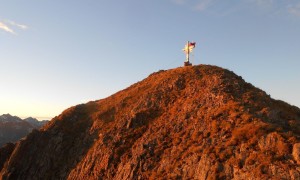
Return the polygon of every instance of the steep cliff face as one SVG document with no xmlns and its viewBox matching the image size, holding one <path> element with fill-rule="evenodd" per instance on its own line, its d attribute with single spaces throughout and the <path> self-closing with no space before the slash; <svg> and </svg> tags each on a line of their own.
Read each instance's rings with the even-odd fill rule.
<svg viewBox="0 0 300 180">
<path fill-rule="evenodd" d="M 1 179 L 194 179 L 267 179 L 271 178 L 294 179 L 300 179 L 300 110 L 281 101 L 273 100 L 264 92 L 245 82 L 242 78 L 227 70 L 213 66 L 202 65 L 198 66 L 180 68 L 154 73 L 144 80 L 133 85 L 107 98 L 69 108 L 40 130 L 34 131 L 24 139 L 17 143 L 13 151 L 1 170 L 0 175 Z"/>
</svg>

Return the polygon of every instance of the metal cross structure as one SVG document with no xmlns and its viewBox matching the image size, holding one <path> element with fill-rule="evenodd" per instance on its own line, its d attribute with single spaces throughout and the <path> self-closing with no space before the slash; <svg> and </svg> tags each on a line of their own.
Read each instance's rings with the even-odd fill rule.
<svg viewBox="0 0 300 180">
<path fill-rule="evenodd" d="M 183 51 L 184 51 L 186 55 L 186 59 L 184 63 L 184 66 L 191 66 L 192 64 L 189 59 L 190 59 L 190 54 L 195 47 L 196 43 L 197 42 L 191 42 L 187 41 L 187 43 L 184 48 Z"/>
</svg>

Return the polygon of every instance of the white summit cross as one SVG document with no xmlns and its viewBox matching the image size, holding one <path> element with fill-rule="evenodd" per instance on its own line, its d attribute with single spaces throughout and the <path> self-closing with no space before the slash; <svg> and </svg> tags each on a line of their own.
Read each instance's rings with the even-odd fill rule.
<svg viewBox="0 0 300 180">
<path fill-rule="evenodd" d="M 184 63 L 184 66 L 190 66 L 192 65 L 189 60 L 189 56 L 193 49 L 195 48 L 196 42 L 190 42 L 188 41 L 183 50 L 184 51 L 186 55 L 186 59 Z"/>
</svg>

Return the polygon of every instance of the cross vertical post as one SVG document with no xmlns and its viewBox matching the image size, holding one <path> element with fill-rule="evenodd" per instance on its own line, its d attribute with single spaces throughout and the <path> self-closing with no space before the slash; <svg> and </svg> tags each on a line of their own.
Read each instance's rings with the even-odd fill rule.
<svg viewBox="0 0 300 180">
<path fill-rule="evenodd" d="M 195 48 L 196 43 L 195 42 L 191 42 L 187 41 L 187 43 L 184 48 L 183 51 L 184 51 L 186 55 L 186 59 L 184 63 L 184 66 L 190 66 L 192 65 L 189 60 L 190 58 L 190 53 L 192 52 L 193 48 Z"/>
</svg>

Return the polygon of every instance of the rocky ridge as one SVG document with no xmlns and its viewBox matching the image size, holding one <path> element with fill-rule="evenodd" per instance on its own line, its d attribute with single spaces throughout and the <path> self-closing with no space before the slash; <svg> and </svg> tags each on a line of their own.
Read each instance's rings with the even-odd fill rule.
<svg viewBox="0 0 300 180">
<path fill-rule="evenodd" d="M 34 128 L 39 129 L 40 128 L 48 122 L 48 120 L 42 120 L 40 121 L 35 118 L 29 117 L 24 119 L 23 120 L 31 124 Z"/>
<path fill-rule="evenodd" d="M 300 112 L 299 108 L 271 98 L 263 91 L 246 82 L 232 72 L 218 67 L 206 65 L 179 68 L 153 73 L 147 78 L 107 98 L 71 107 L 55 118 L 40 130 L 35 130 L 24 139 L 19 141 L 16 145 L 0 149 L 1 160 L 0 165 L 0 179 L 171 179 L 300 179 Z"/>
</svg>

